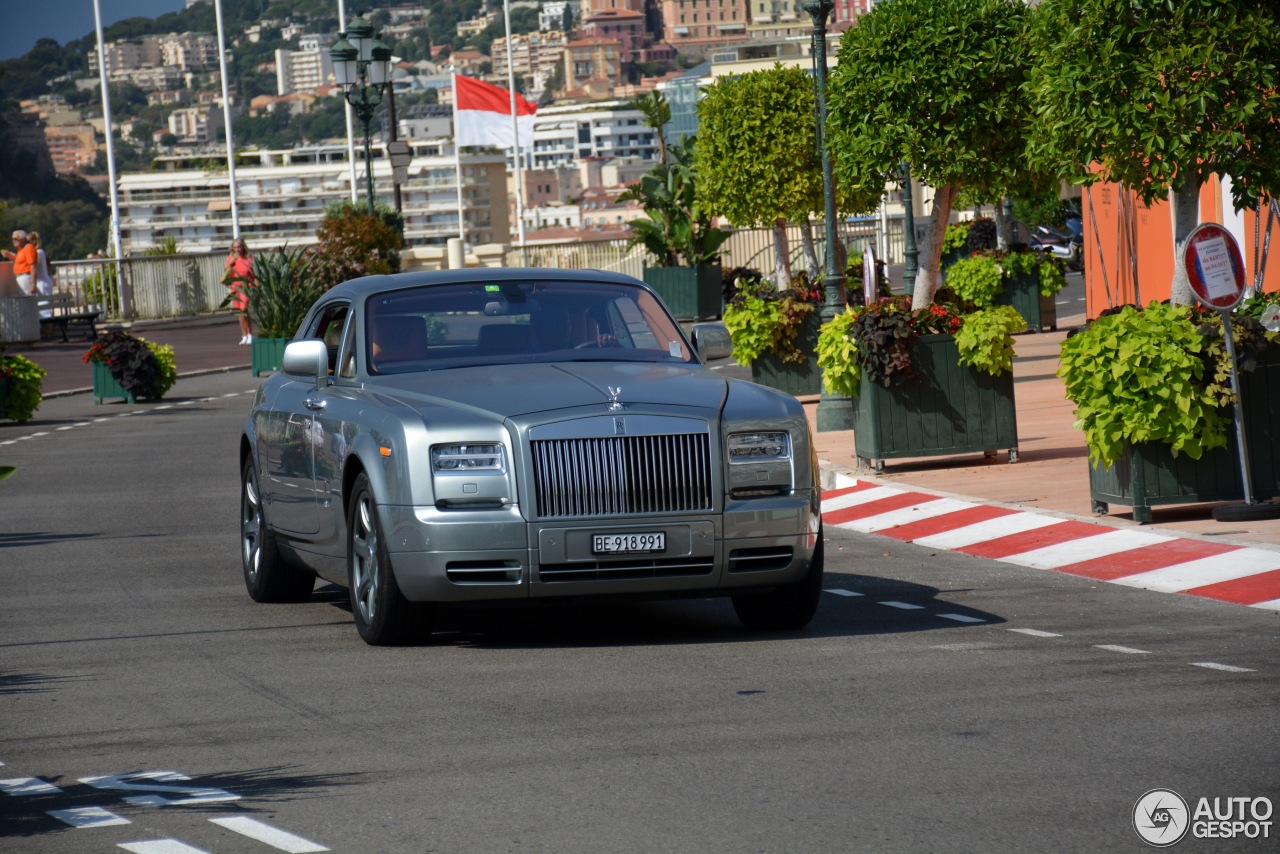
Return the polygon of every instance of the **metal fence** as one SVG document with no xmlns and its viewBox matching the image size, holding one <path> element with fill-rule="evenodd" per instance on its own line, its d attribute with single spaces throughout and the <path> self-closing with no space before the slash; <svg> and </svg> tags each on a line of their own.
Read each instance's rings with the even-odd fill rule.
<svg viewBox="0 0 1280 854">
<path fill-rule="evenodd" d="M 646 265 L 646 255 L 642 247 L 628 248 L 626 240 L 573 242 L 534 246 L 509 250 L 506 258 L 508 266 L 552 267 L 574 269 L 596 269 L 620 272 L 640 278 Z M 900 264 L 904 261 L 902 219 L 868 220 L 840 222 L 837 230 L 839 238 L 850 258 L 861 254 L 866 245 L 874 246 L 878 256 L 890 264 Z M 722 249 L 721 264 L 725 270 L 744 267 L 771 274 L 775 268 L 775 251 L 773 229 L 734 229 Z M 793 269 L 799 269 L 803 263 L 802 228 L 793 225 L 787 227 L 788 249 Z M 821 269 L 825 251 L 825 230 L 819 222 L 812 227 L 816 255 Z"/>
<path fill-rule="evenodd" d="M 222 283 L 226 253 L 216 252 L 54 262 L 55 292 L 71 294 L 74 306 L 99 309 L 102 321 L 151 320 L 206 314 L 223 307 L 229 291 Z M 628 247 L 627 239 L 528 246 L 510 250 L 505 257 L 508 266 L 608 270 L 641 278 L 647 260 L 643 247 Z M 871 220 L 839 223 L 839 236 L 851 258 L 870 243 L 889 264 L 902 263 L 902 221 L 891 219 L 886 222 Z M 726 270 L 744 266 L 769 274 L 775 269 L 773 229 L 736 229 L 723 248 L 722 265 Z M 787 231 L 793 270 L 802 268 L 801 228 L 792 225 Z M 812 227 L 820 265 L 825 249 L 824 230 L 819 222 Z"/>
<path fill-rule="evenodd" d="M 220 309 L 229 291 L 222 282 L 226 253 L 212 252 L 161 256 L 142 256 L 119 259 L 97 259 L 51 263 L 56 292 L 71 294 L 75 306 L 99 308 L 103 321 L 159 319 L 204 314 Z"/>
</svg>

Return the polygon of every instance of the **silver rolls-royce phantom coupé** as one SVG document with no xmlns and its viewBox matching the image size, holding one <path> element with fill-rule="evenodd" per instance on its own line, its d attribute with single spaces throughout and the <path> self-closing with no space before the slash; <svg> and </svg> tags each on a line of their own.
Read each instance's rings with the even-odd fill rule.
<svg viewBox="0 0 1280 854">
<path fill-rule="evenodd" d="M 366 277 L 337 286 L 320 297 L 283 353 L 281 371 L 261 382 L 240 442 L 242 560 L 247 592 L 257 601 L 297 601 L 310 595 L 317 577 L 348 587 L 357 631 L 369 644 L 391 644 L 430 633 L 434 612 L 441 603 L 614 597 L 729 596 L 741 621 L 751 629 L 796 629 L 811 621 L 821 592 L 823 557 L 816 462 L 805 414 L 795 398 L 752 383 L 723 378 L 700 361 L 729 355 L 722 327 L 695 328 L 688 338 L 651 289 L 631 277 L 600 272 L 546 269 L 484 269 Z"/>
</svg>

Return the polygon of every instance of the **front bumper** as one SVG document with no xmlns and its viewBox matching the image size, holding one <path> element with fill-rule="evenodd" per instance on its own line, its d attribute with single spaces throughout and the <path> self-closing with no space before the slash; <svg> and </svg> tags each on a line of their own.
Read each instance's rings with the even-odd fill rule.
<svg viewBox="0 0 1280 854">
<path fill-rule="evenodd" d="M 616 517 L 528 522 L 516 508 L 478 511 L 442 511 L 435 508 L 383 507 L 383 526 L 397 583 L 410 601 L 460 602 L 605 596 L 719 595 L 798 582 L 807 570 L 819 528 L 816 495 L 806 489 L 788 496 L 729 502 L 723 513 Z M 599 556 L 590 551 L 593 533 L 648 533 L 660 531 L 666 536 L 662 553 Z"/>
</svg>

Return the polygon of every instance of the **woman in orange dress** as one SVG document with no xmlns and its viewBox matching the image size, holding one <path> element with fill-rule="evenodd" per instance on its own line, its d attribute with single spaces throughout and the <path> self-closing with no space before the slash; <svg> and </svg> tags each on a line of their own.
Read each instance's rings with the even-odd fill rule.
<svg viewBox="0 0 1280 854">
<path fill-rule="evenodd" d="M 232 306 L 239 314 L 239 324 L 242 332 L 241 345 L 250 344 L 252 339 L 247 290 L 254 285 L 254 277 L 252 267 L 252 260 L 244 240 L 239 238 L 233 241 L 230 253 L 226 261 L 224 279 L 232 291 Z"/>
</svg>

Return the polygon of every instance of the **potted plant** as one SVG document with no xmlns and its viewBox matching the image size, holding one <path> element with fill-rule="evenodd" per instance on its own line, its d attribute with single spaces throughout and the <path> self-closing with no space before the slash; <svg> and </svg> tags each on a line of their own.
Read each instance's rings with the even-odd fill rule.
<svg viewBox="0 0 1280 854">
<path fill-rule="evenodd" d="M 93 372 L 93 393 L 95 405 L 108 398 L 119 398 L 133 404 L 140 400 L 159 400 L 176 383 L 177 375 L 173 348 L 136 337 L 122 330 L 116 329 L 101 332 L 83 356 L 83 361 L 91 364 Z"/>
<path fill-rule="evenodd" d="M 285 345 L 298 329 L 314 301 L 323 291 L 317 274 L 315 257 L 304 247 L 292 249 L 285 247 L 256 254 L 253 264 L 254 282 L 247 290 L 249 314 L 257 331 L 251 343 L 251 370 L 255 378 L 265 371 L 280 370 Z"/>
<path fill-rule="evenodd" d="M 817 363 L 816 347 L 820 321 L 819 310 L 823 301 L 821 289 L 809 283 L 806 272 L 796 272 L 789 288 L 778 290 L 771 281 L 760 276 L 736 278 L 735 296 L 725 306 L 724 322 L 733 342 L 733 356 L 739 364 L 751 366 L 752 381 L 795 395 L 820 394 L 821 377 Z"/>
<path fill-rule="evenodd" d="M 661 145 L 659 162 L 618 197 L 621 202 L 639 202 L 646 217 L 628 222 L 632 230 L 629 246 L 643 246 L 651 256 L 659 260 L 659 266 L 644 268 L 643 278 L 659 295 L 679 320 L 715 319 L 721 315 L 721 273 L 719 261 L 720 248 L 730 235 L 725 231 L 712 227 L 710 215 L 697 202 L 694 166 L 695 135 L 688 135 L 669 147 Z M 670 120 L 670 108 L 659 93 L 635 102 L 643 113 L 645 123 L 660 134 L 665 123 Z"/>
<path fill-rule="evenodd" d="M 38 408 L 42 400 L 42 382 L 47 372 L 37 364 L 20 355 L 6 355 L 0 347 L 0 418 L 6 418 L 20 423 L 27 421 Z"/>
<path fill-rule="evenodd" d="M 909 297 L 892 297 L 851 308 L 822 326 L 818 343 L 818 359 L 827 391 L 854 398 L 855 451 L 859 461 L 881 472 L 886 458 L 948 455 L 980 451 L 990 456 L 1000 449 L 1008 449 L 1010 463 L 1017 460 L 1017 431 L 1012 372 L 1013 334 L 1025 328 L 1024 320 L 1009 306 L 998 306 L 961 313 L 956 305 L 934 303 L 923 309 L 911 310 Z"/>
<path fill-rule="evenodd" d="M 1218 313 L 1197 307 L 1152 302 L 1143 310 L 1127 305 L 1100 317 L 1063 343 L 1059 374 L 1064 380 L 1067 397 L 1076 404 L 1077 425 L 1083 430 L 1090 455 L 1090 489 L 1094 512 L 1107 513 L 1109 503 L 1132 506 L 1134 521 L 1149 522 L 1153 505 L 1240 500 L 1243 496 L 1238 452 L 1231 434 L 1233 396 L 1228 384 L 1229 368 Z M 1240 362 L 1241 392 L 1253 490 L 1260 499 L 1280 495 L 1280 456 L 1273 439 L 1280 431 L 1275 402 L 1280 392 L 1280 333 L 1268 330 L 1257 319 L 1264 305 L 1277 301 L 1275 293 L 1251 299 L 1231 320 Z"/>
<path fill-rule="evenodd" d="M 956 262 L 977 252 L 996 248 L 998 236 L 997 226 L 994 221 L 984 218 L 977 218 L 972 220 L 949 224 L 945 228 L 940 266 L 941 281 L 945 282 L 949 270 Z"/>
<path fill-rule="evenodd" d="M 1022 315 L 1032 330 L 1056 329 L 1056 303 L 1054 297 L 1066 284 L 1061 261 L 1022 246 L 1014 246 L 1008 251 L 989 249 L 976 251 L 955 261 L 946 272 L 946 285 L 960 300 L 982 308 L 997 304 L 1010 305 Z"/>
</svg>

